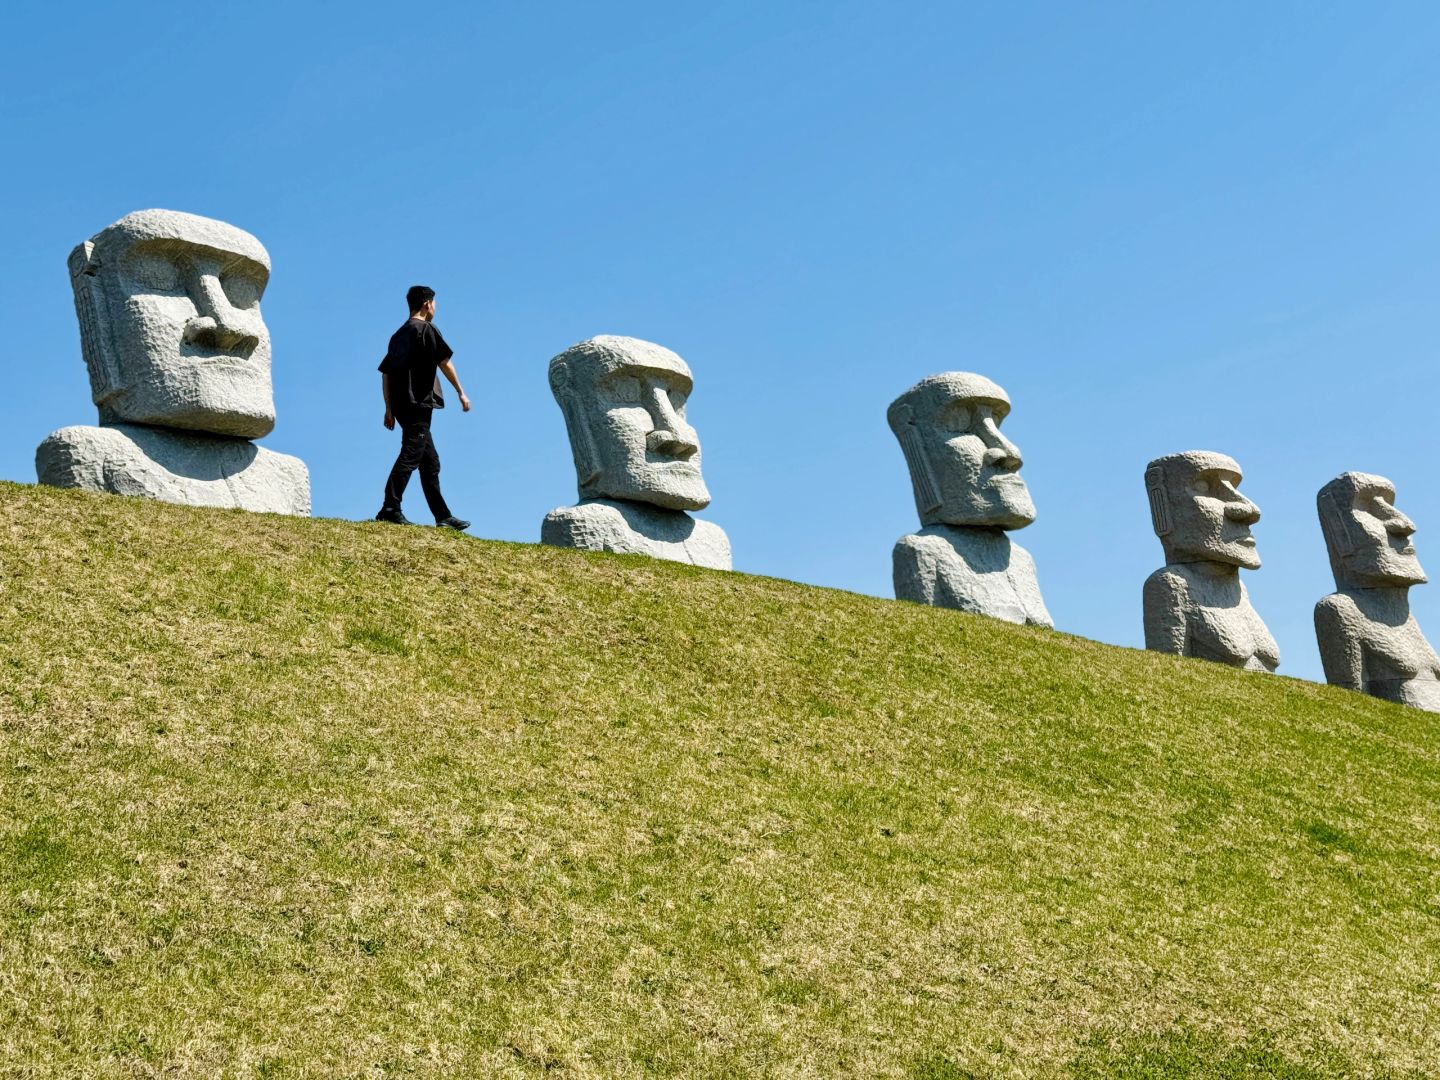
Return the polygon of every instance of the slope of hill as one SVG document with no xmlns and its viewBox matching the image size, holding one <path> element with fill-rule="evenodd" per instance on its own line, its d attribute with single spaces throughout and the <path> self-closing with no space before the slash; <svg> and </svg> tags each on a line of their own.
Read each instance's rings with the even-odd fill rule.
<svg viewBox="0 0 1440 1080">
<path fill-rule="evenodd" d="M 1437 718 L 1312 684 L 1109 647 L 1065 635 L 767 579 L 378 525 L 213 512 L 0 484 L 0 1073 L 21 1076 L 1132 1076 L 1424 1076 L 1440 1058 L 1440 723 Z"/>
</svg>

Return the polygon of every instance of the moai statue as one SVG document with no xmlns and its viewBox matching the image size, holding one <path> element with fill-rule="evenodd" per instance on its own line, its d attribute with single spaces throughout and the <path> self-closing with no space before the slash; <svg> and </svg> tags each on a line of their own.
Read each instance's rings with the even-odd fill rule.
<svg viewBox="0 0 1440 1080">
<path fill-rule="evenodd" d="M 226 223 L 181 212 L 148 209 L 127 215 L 72 250 L 68 261 L 85 359 L 101 426 L 64 427 L 43 440 L 36 453 L 37 476 L 43 484 L 140 496 L 174 503 L 306 515 L 310 512 L 309 473 L 301 460 L 260 448 L 250 441 L 270 433 L 275 423 L 269 335 L 258 306 L 270 274 L 269 256 L 255 237 Z"/>
<path fill-rule="evenodd" d="M 1315 605 L 1315 627 L 1327 682 L 1426 710 L 1440 713 L 1440 659 L 1424 636 L 1409 609 L 1409 587 L 1427 582 L 1410 539 L 1416 527 L 1395 505 L 1395 488 L 1383 477 L 1348 471 L 1326 484 L 1317 495 L 1318 510 L 1337 590 Z"/>
<path fill-rule="evenodd" d="M 635 554 L 719 569 L 732 568 L 729 539 L 718 525 L 693 518 L 686 511 L 704 509 L 711 499 L 702 477 L 699 438 L 684 416 L 692 384 L 690 369 L 678 355 L 658 345 L 633 338 L 606 335 L 583 341 L 550 360 L 549 383 L 565 419 L 577 473 L 580 503 L 547 513 L 541 528 L 541 542 L 552 546 Z"/>
<path fill-rule="evenodd" d="M 1033 557 L 1009 537 L 1009 532 L 1030 525 L 1036 513 L 1025 482 L 1018 473 L 1023 462 L 1018 448 L 998 429 L 1012 407 L 1004 390 L 982 375 L 948 371 L 925 378 L 897 398 L 888 408 L 888 422 L 898 439 L 908 467 L 922 529 L 898 540 L 893 552 L 894 589 L 898 599 L 982 614 L 1015 623 L 1054 626 L 1040 594 Z"/>
<path fill-rule="evenodd" d="M 1148 464 L 1145 477 L 1155 533 L 1161 540 L 1167 563 L 1144 582 L 1143 604 L 1146 647 L 1151 650 L 1208 659 L 1248 670 L 1271 672 L 1279 666 L 1278 645 L 1250 603 L 1239 569 L 1259 569 L 1260 561 L 1250 527 L 1260 519 L 1260 509 L 1237 490 L 1243 476 L 1239 465 L 1226 455 L 1202 451 L 1191 451 L 1158 458 Z"/>
</svg>

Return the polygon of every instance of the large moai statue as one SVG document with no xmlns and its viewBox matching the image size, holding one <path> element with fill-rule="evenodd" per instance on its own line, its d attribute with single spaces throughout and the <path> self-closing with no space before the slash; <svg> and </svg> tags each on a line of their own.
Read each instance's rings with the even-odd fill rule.
<svg viewBox="0 0 1440 1080">
<path fill-rule="evenodd" d="M 1259 508 L 1237 490 L 1243 475 L 1237 462 L 1225 455 L 1203 451 L 1191 451 L 1158 458 L 1148 464 L 1145 479 L 1155 532 L 1162 543 L 1167 564 L 1148 578 L 1142 591 L 1146 648 L 1156 651 L 1208 659 L 1248 670 L 1271 672 L 1279 666 L 1279 653 L 1276 642 L 1250 603 L 1239 569 L 1259 569 L 1260 561 L 1250 527 L 1260 519 Z"/>
<path fill-rule="evenodd" d="M 558 508 L 546 515 L 541 528 L 541 543 L 584 550 L 639 554 L 711 568 L 731 569 L 729 538 L 718 525 L 691 517 L 687 511 L 703 509 L 711 500 L 702 476 L 699 438 L 684 416 L 693 381 L 689 368 L 678 355 L 658 345 L 633 338 L 606 335 L 583 341 L 550 360 L 549 384 L 564 415 L 577 474 L 580 504 Z"/>
<path fill-rule="evenodd" d="M 893 551 L 894 588 L 897 599 L 972 612 L 1016 623 L 1053 626 L 1040 593 L 1033 558 L 1008 534 L 1033 522 L 1036 513 L 1025 482 L 1020 475 L 1021 453 L 999 430 L 1012 405 L 1004 390 L 982 375 L 950 371 L 925 378 L 897 398 L 888 409 L 887 419 L 901 446 L 910 474 L 922 530 L 900 538 Z"/>
<path fill-rule="evenodd" d="M 1395 487 L 1383 477 L 1348 471 L 1326 484 L 1318 493 L 1317 506 L 1337 590 L 1316 604 L 1314 618 L 1322 661 L 1328 683 L 1426 710 L 1440 713 L 1440 660 L 1410 612 L 1409 587 L 1427 582 L 1410 538 L 1416 529 L 1410 519 L 1395 507 Z"/>
<path fill-rule="evenodd" d="M 42 484 L 140 496 L 174 503 L 306 515 L 310 512 L 309 472 L 299 459 L 260 448 L 250 441 L 270 433 L 275 423 L 269 337 L 259 305 L 270 274 L 269 255 L 255 237 L 224 222 L 175 211 L 149 210 L 129 214 L 73 249 L 68 261 L 83 350 L 101 426 L 64 427 L 43 440 L 36 453 L 37 476 Z"/>
</svg>

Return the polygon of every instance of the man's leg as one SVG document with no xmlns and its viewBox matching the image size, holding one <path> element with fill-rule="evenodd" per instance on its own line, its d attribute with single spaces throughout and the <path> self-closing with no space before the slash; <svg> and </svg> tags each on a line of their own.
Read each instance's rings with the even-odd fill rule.
<svg viewBox="0 0 1440 1080">
<path fill-rule="evenodd" d="M 432 432 L 427 424 L 425 448 L 419 463 L 421 486 L 429 508 L 437 523 L 453 518 L 441 492 L 439 478 L 441 466 L 439 456 L 434 444 Z"/>
<path fill-rule="evenodd" d="M 404 493 L 411 475 L 422 462 L 430 440 L 429 429 L 429 409 L 414 413 L 397 415 L 397 421 L 403 430 L 400 450 L 387 480 L 381 514 L 400 512 Z"/>
</svg>

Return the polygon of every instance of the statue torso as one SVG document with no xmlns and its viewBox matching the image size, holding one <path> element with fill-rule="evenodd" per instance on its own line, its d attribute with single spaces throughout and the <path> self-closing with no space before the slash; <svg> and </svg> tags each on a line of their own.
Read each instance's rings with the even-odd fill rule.
<svg viewBox="0 0 1440 1080">
<path fill-rule="evenodd" d="M 977 613 L 1015 623 L 1054 626 L 1040 594 L 1034 563 L 1029 553 L 1011 540 L 1007 532 L 998 529 L 932 525 L 900 539 L 894 550 L 894 587 L 898 599 Z"/>
<path fill-rule="evenodd" d="M 711 522 L 695 519 L 685 512 L 618 500 L 596 499 L 551 511 L 542 522 L 541 542 L 553 546 L 627 554 L 637 554 L 716 569 L 732 569 L 729 539 L 720 527 Z"/>
<path fill-rule="evenodd" d="M 1279 662 L 1278 645 L 1249 600 L 1247 592 L 1237 573 L 1218 576 L 1201 564 L 1178 563 L 1168 565 L 1157 573 L 1173 575 L 1184 583 L 1187 608 L 1184 613 L 1187 646 L 1184 654 L 1249 670 L 1268 672 L 1275 670 Z"/>
<path fill-rule="evenodd" d="M 95 427 L 77 426 L 54 431 L 38 448 L 36 458 L 38 480 L 44 484 L 150 498 L 185 505 L 240 509 L 305 516 L 311 512 L 308 470 L 298 458 L 272 452 L 243 439 L 119 424 Z"/>
<path fill-rule="evenodd" d="M 1409 609 L 1408 599 L 1389 590 L 1352 589 L 1333 594 L 1343 608 L 1343 625 L 1358 641 L 1362 658 L 1364 691 L 1375 696 L 1431 711 L 1440 711 L 1440 683 L 1435 672 L 1440 661 Z"/>
</svg>

